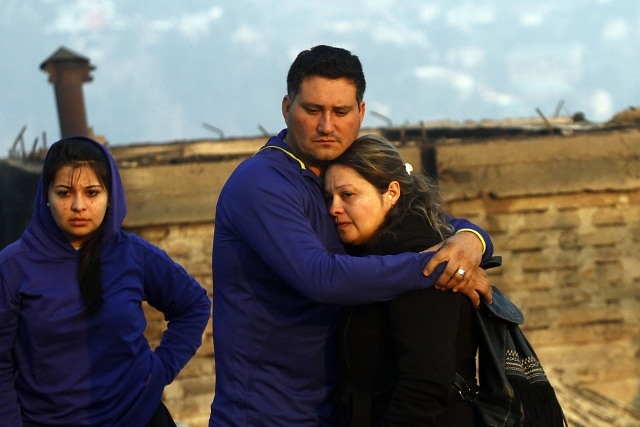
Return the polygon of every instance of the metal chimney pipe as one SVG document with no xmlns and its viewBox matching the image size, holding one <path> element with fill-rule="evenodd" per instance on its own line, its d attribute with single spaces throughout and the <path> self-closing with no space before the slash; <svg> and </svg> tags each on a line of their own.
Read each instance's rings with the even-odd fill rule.
<svg viewBox="0 0 640 427">
<path fill-rule="evenodd" d="M 41 69 L 49 73 L 49 80 L 54 86 L 59 119 L 61 138 L 72 136 L 88 136 L 89 131 L 87 123 L 82 87 L 85 82 L 92 81 L 91 71 L 95 69 L 88 59 L 62 46 L 40 65 Z"/>
</svg>

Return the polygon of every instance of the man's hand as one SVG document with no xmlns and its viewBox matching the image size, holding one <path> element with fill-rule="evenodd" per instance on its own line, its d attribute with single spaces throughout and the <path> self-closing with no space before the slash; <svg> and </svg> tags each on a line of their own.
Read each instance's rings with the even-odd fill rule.
<svg viewBox="0 0 640 427">
<path fill-rule="evenodd" d="M 430 275 L 439 264 L 446 262 L 446 267 L 434 285 L 436 289 L 460 292 L 471 298 L 475 306 L 480 305 L 479 295 L 491 303 L 491 287 L 486 277 L 486 273 L 479 266 L 482 258 L 483 244 L 474 233 L 466 232 L 461 232 L 449 238 L 439 245 L 428 249 L 437 251 L 425 267 L 424 272 L 425 276 Z M 476 271 L 482 271 L 476 276 Z"/>
<path fill-rule="evenodd" d="M 465 295 L 471 299 L 475 308 L 479 307 L 482 298 L 491 304 L 492 300 L 492 288 L 485 270 L 481 268 L 477 268 L 472 274 L 466 286 L 457 290 L 454 288 L 453 292 L 459 292 Z"/>
</svg>

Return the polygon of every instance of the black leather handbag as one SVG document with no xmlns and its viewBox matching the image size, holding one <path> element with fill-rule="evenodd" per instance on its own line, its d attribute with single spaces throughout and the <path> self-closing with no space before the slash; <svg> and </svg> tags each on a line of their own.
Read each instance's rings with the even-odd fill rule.
<svg viewBox="0 0 640 427">
<path fill-rule="evenodd" d="M 520 309 L 507 298 L 497 287 L 493 286 L 493 303 L 489 304 L 483 301 L 476 312 L 479 335 L 478 370 L 479 388 L 467 386 L 460 377 L 453 385 L 466 400 L 470 401 L 477 413 L 477 418 L 481 426 L 494 427 L 561 427 L 567 425 L 565 417 L 554 390 L 549 381 L 534 350 L 520 328 L 524 321 L 524 317 Z M 484 265 L 485 268 L 500 265 L 502 260 L 496 257 L 491 265 Z"/>
</svg>

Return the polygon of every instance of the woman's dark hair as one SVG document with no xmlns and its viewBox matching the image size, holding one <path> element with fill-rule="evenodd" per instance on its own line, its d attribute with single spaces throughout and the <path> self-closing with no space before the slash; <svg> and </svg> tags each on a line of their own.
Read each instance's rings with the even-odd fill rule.
<svg viewBox="0 0 640 427">
<path fill-rule="evenodd" d="M 110 197 L 111 191 L 111 173 L 107 156 L 100 147 L 84 139 L 69 138 L 59 141 L 51 147 L 44 162 L 42 175 L 44 192 L 47 194 L 56 174 L 62 167 L 70 166 L 74 169 L 90 168 L 96 175 Z M 79 260 L 78 279 L 80 287 L 80 292 L 86 307 L 80 317 L 85 318 L 97 312 L 102 303 L 101 239 L 104 221 L 92 234 L 87 237 L 79 251 Z"/>
<path fill-rule="evenodd" d="M 382 194 L 387 191 L 392 181 L 397 181 L 400 186 L 400 196 L 395 205 L 388 213 L 383 224 L 369 244 L 374 242 L 383 235 L 391 230 L 407 215 L 413 214 L 424 217 L 433 229 L 444 239 L 454 231 L 446 219 L 439 188 L 433 179 L 424 175 L 411 175 L 407 170 L 406 164 L 402 159 L 399 152 L 390 142 L 378 135 L 369 134 L 361 136 L 339 157 L 328 165 L 339 164 L 352 168 L 377 189 Z"/>
<path fill-rule="evenodd" d="M 334 79 L 345 78 L 353 82 L 356 88 L 356 96 L 358 103 L 362 102 L 366 86 L 366 83 L 361 63 L 358 57 L 347 50 L 340 48 L 324 45 L 319 45 L 310 49 L 300 52 L 290 67 L 287 77 L 287 93 L 292 102 L 298 93 L 302 82 L 306 77 L 314 76 L 318 76 L 330 79 Z"/>
</svg>

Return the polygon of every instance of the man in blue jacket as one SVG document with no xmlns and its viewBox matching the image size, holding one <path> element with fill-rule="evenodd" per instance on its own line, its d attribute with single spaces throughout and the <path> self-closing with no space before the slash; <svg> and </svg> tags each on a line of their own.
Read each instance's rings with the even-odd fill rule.
<svg viewBox="0 0 640 427">
<path fill-rule="evenodd" d="M 490 299 L 490 285 L 478 265 L 492 254 L 492 244 L 485 232 L 462 218 L 451 221 L 457 233 L 436 252 L 410 253 L 391 256 L 350 257 L 345 255 L 324 200 L 322 178 L 326 164 L 340 155 L 357 138 L 365 111 L 364 95 L 365 81 L 359 58 L 344 49 L 321 45 L 300 53 L 290 68 L 287 79 L 287 94 L 281 104 L 287 128 L 274 137 L 254 156 L 242 162 L 229 178 L 221 192 L 216 211 L 213 260 L 214 294 L 214 339 L 216 363 L 216 386 L 209 426 L 336 426 L 334 387 L 336 380 L 335 334 L 342 306 L 389 300 L 404 292 L 433 286 L 463 292 L 477 305 L 481 296 Z"/>
</svg>

